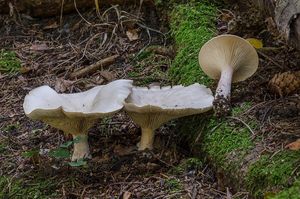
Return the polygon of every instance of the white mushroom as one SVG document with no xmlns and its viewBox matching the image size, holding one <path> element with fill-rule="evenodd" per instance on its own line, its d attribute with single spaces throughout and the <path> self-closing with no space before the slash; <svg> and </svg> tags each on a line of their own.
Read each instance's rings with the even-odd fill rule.
<svg viewBox="0 0 300 199">
<path fill-rule="evenodd" d="M 183 86 L 165 87 L 154 86 L 149 89 L 142 87 L 133 87 L 132 92 L 126 100 L 124 108 L 135 122 L 141 127 L 142 131 L 141 139 L 139 145 L 139 150 L 152 149 L 154 140 L 154 130 L 158 128 L 163 124 L 173 119 L 185 116 L 202 113 L 212 109 L 213 96 L 210 89 L 197 83 L 186 87 Z"/>
<path fill-rule="evenodd" d="M 250 77 L 254 74 L 257 69 L 259 60 L 256 50 L 254 48 L 249 42 L 242 38 L 234 35 L 222 35 L 213 38 L 203 45 L 199 53 L 199 63 L 202 69 L 207 75 L 213 79 L 219 79 L 218 86 L 216 90 L 215 99 L 213 104 L 217 115 L 225 115 L 229 113 L 230 109 L 231 82 L 236 82 L 243 81 Z"/>
<path fill-rule="evenodd" d="M 128 96 L 131 91 L 132 85 L 132 80 L 117 80 L 105 85 L 97 86 L 87 91 L 73 94 L 59 94 L 48 86 L 42 86 L 32 90 L 25 98 L 23 106 L 25 114 L 30 118 L 37 120 L 41 120 L 46 123 L 54 127 L 63 131 L 67 134 L 72 134 L 74 141 L 74 150 L 72 158 L 72 161 L 78 160 L 83 158 L 90 157 L 87 133 L 88 129 L 93 126 L 93 125 L 97 119 L 112 115 L 123 108 L 124 101 Z"/>
</svg>

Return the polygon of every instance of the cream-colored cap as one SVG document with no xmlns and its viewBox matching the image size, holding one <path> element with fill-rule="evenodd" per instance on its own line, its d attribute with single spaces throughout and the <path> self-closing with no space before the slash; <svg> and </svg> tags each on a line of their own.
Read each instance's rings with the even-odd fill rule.
<svg viewBox="0 0 300 199">
<path fill-rule="evenodd" d="M 204 44 L 201 49 L 199 53 L 199 63 L 202 69 L 210 78 L 215 79 L 219 79 L 221 75 L 222 70 L 227 67 L 232 67 L 234 70 L 232 81 L 237 82 L 245 80 L 254 74 L 257 69 L 259 61 L 257 53 L 253 46 L 249 42 L 242 38 L 234 35 L 221 35 L 213 38 Z"/>
<path fill-rule="evenodd" d="M 81 133 L 89 128 L 97 118 L 100 118 L 111 115 L 123 108 L 124 101 L 130 93 L 132 88 L 132 80 L 117 80 L 105 85 L 97 86 L 87 91 L 73 94 L 59 94 L 48 86 L 42 86 L 32 90 L 25 98 L 23 105 L 25 114 L 30 118 L 44 121 L 54 127 L 62 130 L 67 133 L 76 134 Z"/>
<path fill-rule="evenodd" d="M 125 102 L 125 109 L 135 122 L 143 128 L 155 129 L 159 127 L 164 123 L 172 119 L 181 117 L 205 112 L 212 109 L 213 96 L 211 90 L 202 85 L 197 83 L 186 87 L 180 85 L 172 87 L 169 86 L 160 88 L 159 86 L 154 86 L 149 89 L 142 87 L 134 87 L 131 93 L 128 98 Z"/>
</svg>

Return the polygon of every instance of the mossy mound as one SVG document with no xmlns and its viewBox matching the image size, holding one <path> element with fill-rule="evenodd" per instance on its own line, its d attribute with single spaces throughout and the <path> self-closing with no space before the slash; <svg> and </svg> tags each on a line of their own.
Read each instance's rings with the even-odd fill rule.
<svg viewBox="0 0 300 199">
<path fill-rule="evenodd" d="M 267 197 L 270 199 L 299 199 L 300 197 L 300 180 L 297 180 L 294 184 L 294 185 L 287 189 L 279 193 L 274 196 Z"/>
<path fill-rule="evenodd" d="M 295 176 L 297 176 L 297 169 L 300 162 L 299 158 L 300 156 L 300 151 L 281 151 L 273 155 L 267 154 L 269 155 L 262 155 L 259 160 L 252 164 L 249 168 L 246 178 L 248 189 L 252 192 L 254 196 L 258 196 L 267 195 L 270 191 L 270 193 L 274 192 L 275 193 L 279 190 L 284 189 L 290 185 L 290 183 L 294 181 Z M 300 192 L 298 192 L 298 198 L 300 198 Z"/>
<path fill-rule="evenodd" d="M 217 10 L 216 6 L 208 1 L 204 1 L 200 3 L 192 3 L 182 4 L 176 5 L 171 13 L 171 25 L 172 35 L 175 39 L 177 50 L 177 54 L 173 62 L 171 68 L 169 72 L 170 78 L 174 82 L 182 84 L 187 85 L 197 82 L 207 85 L 211 83 L 211 81 L 201 70 L 198 63 L 198 54 L 200 49 L 202 45 L 216 34 L 215 22 L 217 14 Z"/>
<path fill-rule="evenodd" d="M 297 181 L 300 152 L 295 152 L 284 150 L 273 153 L 264 152 L 263 148 L 264 142 L 262 137 L 253 136 L 253 132 L 259 131 L 260 125 L 253 116 L 246 116 L 241 114 L 253 106 L 248 103 L 242 103 L 242 105 L 234 105 L 237 107 L 233 111 L 233 116 L 220 120 L 214 117 L 212 113 L 206 115 L 189 117 L 183 119 L 178 122 L 178 133 L 182 135 L 183 139 L 200 158 L 212 165 L 221 176 L 219 180 L 238 191 L 247 191 L 255 198 L 300 198 L 299 185 L 299 180 Z M 212 82 L 201 70 L 198 63 L 198 54 L 201 47 L 204 43 L 214 36 L 216 31 L 215 24 L 218 6 L 213 3 L 204 1 L 176 5 L 171 13 L 171 29 L 177 48 L 177 54 L 169 71 L 170 77 L 175 84 L 181 84 L 188 85 L 197 82 L 209 86 Z"/>
</svg>

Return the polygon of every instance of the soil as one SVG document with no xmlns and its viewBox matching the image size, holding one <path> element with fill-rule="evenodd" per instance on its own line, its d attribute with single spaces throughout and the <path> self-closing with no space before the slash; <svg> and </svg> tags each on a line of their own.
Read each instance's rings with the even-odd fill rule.
<svg viewBox="0 0 300 199">
<path fill-rule="evenodd" d="M 89 133 L 92 158 L 84 167 L 70 167 L 68 159 L 58 159 L 50 156 L 49 151 L 70 140 L 70 137 L 57 130 L 37 121 L 33 121 L 25 116 L 22 106 L 25 95 L 34 88 L 46 84 L 60 92 L 70 93 L 83 91 L 98 85 L 122 78 L 134 79 L 136 85 L 146 85 L 151 82 L 157 82 L 162 85 L 170 84 L 166 74 L 171 62 L 173 53 L 167 48 L 173 43 L 168 33 L 168 25 L 162 22 L 155 8 L 121 7 L 115 6 L 102 10 L 100 17 L 94 10 L 54 18 L 36 19 L 26 15 L 16 13 L 12 16 L 0 16 L 0 49 L 14 50 L 22 63 L 22 74 L 0 74 L 1 91 L 0 96 L 0 144 L 5 143 L 4 153 L 0 153 L 0 176 L 7 176 L 8 182 L 3 191 L 9 197 L 22 197 L 22 193 L 11 188 L 15 182 L 21 181 L 23 189 L 33 186 L 32 184 L 50 180 L 53 185 L 42 190 L 44 195 L 55 193 L 54 198 L 209 198 L 231 198 L 235 196 L 247 199 L 248 194 L 243 192 L 231 193 L 230 187 L 224 188 L 212 169 L 207 165 L 184 167 L 183 172 L 175 172 L 185 161 L 193 156 L 190 150 L 176 143 L 177 137 L 173 123 L 166 124 L 156 132 L 157 137 L 155 151 L 138 152 L 135 147 L 139 139 L 140 130 L 123 112 L 99 122 Z M 259 37 L 265 41 L 264 45 L 278 48 L 280 50 L 260 52 L 260 68 L 249 82 L 235 85 L 231 103 L 236 106 L 243 101 L 252 102 L 254 107 L 244 113 L 257 118 L 262 123 L 260 131 L 254 136 L 268 134 L 264 147 L 260 147 L 256 153 L 266 150 L 274 152 L 281 149 L 284 145 L 300 137 L 299 110 L 299 96 L 295 95 L 279 98 L 268 90 L 268 81 L 275 73 L 300 70 L 300 59 L 298 53 L 280 41 L 275 44 L 270 32 L 248 32 L 232 29 L 232 33 L 250 37 Z M 71 79 L 70 74 L 75 70 L 94 63 L 112 55 L 120 55 L 115 63 L 80 79 Z M 220 34 L 228 31 L 228 25 L 233 16 L 225 10 L 219 18 L 219 28 Z M 153 50 L 154 54 L 146 61 L 140 57 L 145 55 L 146 47 L 156 45 L 165 50 Z M 29 157 L 22 155 L 25 151 L 39 151 L 36 155 Z M 139 35 L 138 39 L 132 39 L 128 32 Z"/>
<path fill-rule="evenodd" d="M 175 145 L 174 125 L 170 124 L 163 127 L 157 132 L 156 143 L 160 143 L 153 152 L 138 152 L 136 148 L 140 133 L 139 129 L 123 112 L 101 122 L 89 132 L 89 141 L 91 149 L 92 158 L 86 166 L 77 168 L 68 165 L 69 159 L 59 159 L 51 157 L 48 152 L 55 149 L 72 138 L 59 131 L 38 121 L 33 121 L 25 116 L 22 106 L 25 95 L 34 88 L 46 84 L 60 92 L 70 93 L 84 91 L 94 86 L 107 83 L 116 79 L 127 78 L 134 79 L 136 85 L 145 85 L 145 79 L 150 77 L 149 82 L 169 83 L 165 73 L 171 60 L 172 52 L 165 47 L 169 42 L 167 24 L 161 24 L 155 9 L 151 7 L 150 12 L 146 12 L 147 8 L 127 7 L 127 8 L 115 6 L 102 11 L 102 16 L 98 16 L 94 10 L 88 12 L 72 14 L 54 18 L 36 19 L 26 15 L 15 13 L 13 17 L 9 16 L 1 16 L 0 41 L 0 49 L 14 50 L 22 63 L 21 74 L 3 74 L 0 78 L 1 91 L 0 98 L 1 107 L 0 140 L 5 152 L 0 155 L 1 164 L 0 169 L 1 176 L 6 176 L 11 183 L 7 184 L 2 191 L 4 196 L 15 198 L 21 197 L 24 192 L 13 189 L 19 181 L 23 190 L 37 183 L 42 184 L 45 180 L 50 184 L 43 190 L 41 196 L 37 193 L 30 196 L 47 197 L 55 192 L 53 198 L 191 198 L 205 197 L 210 198 L 224 198 L 226 193 L 219 191 L 213 171 L 207 166 L 184 168 L 184 172 L 175 175 L 172 171 L 192 155 L 188 150 Z M 82 68 L 112 55 L 119 55 L 117 61 L 111 65 L 79 79 L 71 79 L 70 75 L 74 70 Z M 139 57 L 149 45 L 161 45 L 156 49 L 152 49 L 154 56 L 150 58 L 159 64 L 144 63 Z M 138 34 L 139 38 L 131 42 L 128 35 L 128 31 Z M 151 76 L 153 71 L 161 71 L 161 75 Z M 29 152 L 37 152 L 29 157 L 23 155 Z M 135 65 L 143 65 L 143 70 L 139 69 Z M 139 75 L 130 76 L 134 72 Z"/>
</svg>

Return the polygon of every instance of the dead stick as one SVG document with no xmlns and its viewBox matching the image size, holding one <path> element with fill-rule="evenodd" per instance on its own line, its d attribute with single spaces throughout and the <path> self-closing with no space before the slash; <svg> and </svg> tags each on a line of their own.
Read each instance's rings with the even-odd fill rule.
<svg viewBox="0 0 300 199">
<path fill-rule="evenodd" d="M 268 60 L 281 69 L 283 69 L 283 67 L 278 63 L 268 56 L 262 52 L 258 50 L 258 52 L 257 50 L 258 54 L 262 56 Z"/>
<path fill-rule="evenodd" d="M 102 68 L 103 67 L 108 66 L 115 62 L 115 60 L 120 56 L 118 55 L 115 55 L 108 57 L 101 60 L 97 62 L 82 69 L 77 70 L 70 74 L 70 78 L 76 78 L 84 76 L 94 72 Z"/>
</svg>

